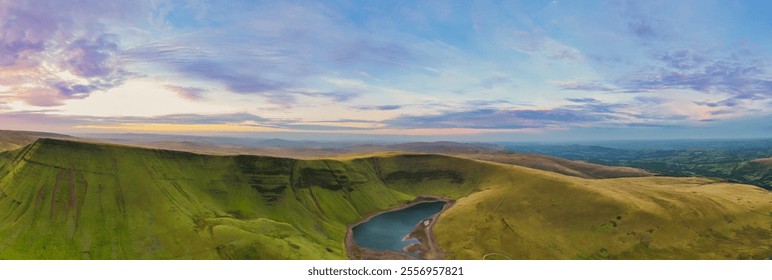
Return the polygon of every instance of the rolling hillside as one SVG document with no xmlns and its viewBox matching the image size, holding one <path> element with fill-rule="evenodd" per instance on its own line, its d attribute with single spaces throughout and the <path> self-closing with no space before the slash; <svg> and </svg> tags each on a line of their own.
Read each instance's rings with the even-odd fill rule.
<svg viewBox="0 0 772 280">
<path fill-rule="evenodd" d="M 70 139 L 73 137 L 66 135 L 40 132 L 22 131 L 16 131 L 0 130 L 0 152 L 10 150 L 21 148 L 20 147 L 28 145 L 40 138 L 65 139 Z"/>
<path fill-rule="evenodd" d="M 629 167 L 617 166 L 607 166 L 579 161 L 572 160 L 536 154 L 511 153 L 503 152 L 491 153 L 493 152 L 482 152 L 480 153 L 473 153 L 455 154 L 454 156 L 466 158 L 520 166 L 588 179 L 618 178 L 625 177 L 639 177 L 654 176 L 655 174 L 642 169 Z"/>
<path fill-rule="evenodd" d="M 324 147 L 325 143 L 285 141 L 276 139 L 258 141 L 259 146 L 249 146 L 247 140 L 238 138 L 197 137 L 189 136 L 141 135 L 106 135 L 112 138 L 77 138 L 65 135 L 36 132 L 12 131 L 0 131 L 0 151 L 15 149 L 33 142 L 42 137 L 103 144 L 113 144 L 155 149 L 161 149 L 213 155 L 250 155 L 302 159 L 337 158 L 381 152 L 430 153 L 523 166 L 577 177 L 594 179 L 603 178 L 636 177 L 651 176 L 655 174 L 642 169 L 618 166 L 607 166 L 537 154 L 515 153 L 504 151 L 502 147 L 493 144 L 442 142 L 420 142 L 385 145 L 347 145 Z M 314 146 L 300 146 L 307 143 Z"/>
<path fill-rule="evenodd" d="M 458 200 L 456 204 L 441 216 L 435 231 L 441 246 L 451 258 L 538 258 L 555 259 L 598 258 L 768 258 L 772 253 L 772 193 L 757 187 L 713 182 L 705 179 L 651 177 L 597 180 L 583 179 L 533 169 L 438 155 L 378 154 L 360 158 L 317 160 L 300 160 L 252 156 L 216 156 L 47 139 L 41 139 L 21 149 L 0 153 L 0 259 L 346 259 L 344 241 L 347 226 L 371 213 L 405 203 L 420 195 L 436 195 Z"/>
</svg>

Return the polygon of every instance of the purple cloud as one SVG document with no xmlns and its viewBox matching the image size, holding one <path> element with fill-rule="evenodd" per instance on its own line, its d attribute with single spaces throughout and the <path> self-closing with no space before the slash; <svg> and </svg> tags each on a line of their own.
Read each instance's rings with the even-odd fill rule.
<svg viewBox="0 0 772 280">
<path fill-rule="evenodd" d="M 399 44 L 391 42 L 381 42 L 360 40 L 341 45 L 339 49 L 335 50 L 331 53 L 331 60 L 335 63 L 342 65 L 360 66 L 365 65 L 369 67 L 378 66 L 388 66 L 401 65 L 414 62 L 417 58 L 409 49 Z"/>
<path fill-rule="evenodd" d="M 567 101 L 570 101 L 575 103 L 586 104 L 595 104 L 602 103 L 598 100 L 593 98 L 566 98 Z"/>
<path fill-rule="evenodd" d="M 192 87 L 186 87 L 171 85 L 165 85 L 165 88 L 176 93 L 181 97 L 190 100 L 194 101 L 198 101 L 204 99 L 204 95 L 208 90 L 200 88 Z"/>
<path fill-rule="evenodd" d="M 575 49 L 549 38 L 537 33 L 520 31 L 515 33 L 515 47 L 519 50 L 531 54 L 541 54 L 551 59 L 571 61 L 579 61 L 583 59 L 583 55 Z"/>
<path fill-rule="evenodd" d="M 115 60 L 118 50 L 117 40 L 116 36 L 104 32 L 99 17 L 110 18 L 120 18 L 122 13 L 131 14 L 133 10 L 128 8 L 126 3 L 103 3 L 96 1 L 82 5 L 74 5 L 60 1 L 5 2 L 0 10 L 0 70 L 9 73 L 0 78 L 0 85 L 11 88 L 12 97 L 6 97 L 7 100 L 21 100 L 29 104 L 40 106 L 54 106 L 62 104 L 62 100 L 83 98 L 95 91 L 108 89 L 120 85 L 128 75 Z M 66 73 L 75 78 L 63 78 L 62 73 Z M 127 8 L 122 10 L 116 8 Z"/>
<path fill-rule="evenodd" d="M 464 111 L 449 111 L 434 115 L 411 115 L 398 117 L 385 122 L 391 126 L 397 128 L 464 128 L 487 129 L 509 129 L 532 128 L 543 128 L 555 125 L 574 125 L 615 119 L 614 116 L 587 111 L 562 108 L 545 110 L 483 109 Z"/>
<path fill-rule="evenodd" d="M 613 91 L 613 89 L 598 82 L 590 82 L 586 83 L 582 82 L 562 82 L 557 85 L 563 90 L 567 90 L 588 91 L 605 91 L 603 92 Z"/>
<path fill-rule="evenodd" d="M 481 83 L 482 87 L 487 89 L 491 89 L 499 85 L 508 84 L 513 82 L 511 78 L 501 75 L 495 75 L 493 76 L 483 80 Z"/>
<path fill-rule="evenodd" d="M 650 39 L 659 37 L 660 35 L 656 28 L 653 25 L 651 21 L 643 18 L 639 18 L 639 19 L 628 22 L 627 28 L 632 34 L 641 39 Z"/>
<path fill-rule="evenodd" d="M 363 128 L 340 125 L 340 123 L 376 123 L 368 120 L 344 119 L 315 122 L 319 124 L 307 124 L 297 119 L 275 119 L 262 117 L 248 113 L 218 114 L 178 114 L 147 117 L 114 117 L 80 116 L 61 115 L 53 111 L 22 111 L 20 112 L 12 112 L 0 113 L 0 123 L 9 124 L 5 129 L 21 129 L 32 124 L 39 126 L 50 126 L 58 131 L 75 128 L 79 126 L 119 126 L 127 124 L 178 124 L 182 125 L 197 124 L 224 124 L 267 127 L 300 130 L 369 130 L 374 128 Z"/>
<path fill-rule="evenodd" d="M 677 49 L 679 50 L 666 51 L 659 55 L 658 59 L 663 62 L 670 67 L 676 69 L 684 70 L 689 69 L 693 69 L 702 66 L 707 62 L 708 58 L 701 54 L 693 50 L 687 49 Z"/>
<path fill-rule="evenodd" d="M 68 69 L 69 69 L 78 76 L 87 78 L 104 77 L 112 75 L 119 70 L 114 66 L 117 64 L 114 60 L 114 56 L 118 49 L 118 45 L 114 41 L 116 35 L 108 34 L 104 34 L 93 40 L 80 39 L 72 43 L 67 47 L 66 52 L 68 57 L 65 63 Z"/>
<path fill-rule="evenodd" d="M 339 102 L 346 102 L 351 100 L 361 95 L 355 92 L 339 91 L 319 91 L 297 90 L 288 90 L 288 92 L 306 96 L 313 97 L 319 97 L 328 98 L 334 101 Z"/>
<path fill-rule="evenodd" d="M 724 92 L 752 98 L 758 95 L 768 95 L 772 88 L 772 80 L 768 80 L 762 77 L 764 69 L 758 65 L 749 65 L 738 61 L 728 60 L 718 60 L 693 70 L 685 70 L 665 68 L 660 68 L 653 72 L 644 73 L 625 79 L 617 81 L 619 85 L 627 90 L 642 91 L 669 89 L 690 89 L 706 93 L 719 92 Z"/>
<path fill-rule="evenodd" d="M 54 124 L 61 127 L 71 127 L 87 125 L 110 125 L 159 123 L 168 124 L 238 124 L 248 122 L 252 122 L 266 125 L 281 124 L 281 121 L 264 118 L 248 113 L 220 114 L 207 115 L 201 114 L 178 114 L 147 117 L 110 117 L 61 115 L 51 111 L 21 111 L 19 112 L 12 112 L 0 113 L 0 120 L 13 120 L 25 123 Z"/>
<path fill-rule="evenodd" d="M 664 99 L 665 98 L 646 96 L 637 96 L 633 99 L 637 102 L 643 104 L 662 104 L 668 102 L 668 100 Z"/>
<path fill-rule="evenodd" d="M 379 106 L 358 106 L 354 107 L 355 109 L 365 111 L 386 111 L 397 110 L 403 107 L 399 105 L 381 105 Z"/>
</svg>

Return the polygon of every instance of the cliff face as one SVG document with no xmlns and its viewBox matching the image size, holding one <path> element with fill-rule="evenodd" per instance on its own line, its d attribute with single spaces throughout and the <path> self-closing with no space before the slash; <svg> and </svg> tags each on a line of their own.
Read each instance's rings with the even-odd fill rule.
<svg viewBox="0 0 772 280">
<path fill-rule="evenodd" d="M 608 257 L 631 258 L 737 258 L 738 251 L 750 258 L 770 253 L 769 235 L 772 225 L 770 192 L 746 185 L 716 184 L 706 179 L 653 177 L 605 180 L 582 179 L 543 171 L 437 155 L 384 154 L 343 160 L 304 160 L 251 156 L 216 156 L 49 139 L 41 139 L 23 148 L 0 154 L 0 258 L 15 259 L 346 259 L 344 243 L 347 226 L 374 212 L 400 205 L 424 194 L 455 199 L 457 203 L 438 219 L 435 230 L 439 243 L 450 258 L 482 258 L 494 251 L 513 258 L 559 258 Z M 707 253 L 707 245 L 717 249 Z"/>
</svg>

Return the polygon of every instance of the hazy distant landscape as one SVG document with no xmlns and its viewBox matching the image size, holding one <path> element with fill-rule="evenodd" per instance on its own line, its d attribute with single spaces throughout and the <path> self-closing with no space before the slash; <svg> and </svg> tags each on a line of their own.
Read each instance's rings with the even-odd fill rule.
<svg viewBox="0 0 772 280">
<path fill-rule="evenodd" d="M 660 141 L 630 141 L 600 144 L 528 145 L 508 144 L 507 150 L 518 152 L 528 152 L 542 154 L 574 160 L 578 160 L 605 165 L 633 167 L 648 170 L 657 174 L 667 176 L 697 176 L 719 178 L 733 182 L 756 185 L 768 189 L 772 189 L 772 165 L 769 158 L 772 157 L 772 139 L 756 139 L 754 140 L 686 140 Z"/>
</svg>

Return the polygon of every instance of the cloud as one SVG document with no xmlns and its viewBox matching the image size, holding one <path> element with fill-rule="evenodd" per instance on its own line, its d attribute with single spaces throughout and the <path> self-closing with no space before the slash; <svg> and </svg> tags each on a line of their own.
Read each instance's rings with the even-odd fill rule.
<svg viewBox="0 0 772 280">
<path fill-rule="evenodd" d="M 604 85 L 599 82 L 586 82 L 570 81 L 568 82 L 557 82 L 558 86 L 563 90 L 591 91 L 592 92 L 604 91 L 606 92 L 615 90 L 608 86 Z"/>
<path fill-rule="evenodd" d="M 319 97 L 328 98 L 336 102 L 347 102 L 361 95 L 357 92 L 337 91 L 327 91 L 309 90 L 305 90 L 288 90 L 288 92 L 306 96 L 311 97 Z"/>
<path fill-rule="evenodd" d="M 331 60 L 337 64 L 355 67 L 364 65 L 368 67 L 381 66 L 398 66 L 414 62 L 418 58 L 408 48 L 394 42 L 385 42 L 358 40 L 358 41 L 341 44 L 338 49 L 332 51 L 331 55 Z"/>
<path fill-rule="evenodd" d="M 498 74 L 483 80 L 481 83 L 482 87 L 486 89 L 492 89 L 497 86 L 500 85 L 509 84 L 513 82 L 512 78 L 506 76 L 501 74 Z"/>
<path fill-rule="evenodd" d="M 515 34 L 514 48 L 525 53 L 542 55 L 548 58 L 557 60 L 578 61 L 584 60 L 584 57 L 580 51 L 572 47 L 550 38 L 533 32 L 518 31 Z"/>
<path fill-rule="evenodd" d="M 693 50 L 689 49 L 677 49 L 662 52 L 657 59 L 666 63 L 669 67 L 684 70 L 689 69 L 693 69 L 704 65 L 704 64 L 709 59 L 702 54 L 698 53 Z"/>
<path fill-rule="evenodd" d="M 63 115 L 51 110 L 45 111 L 0 112 L 0 123 L 5 124 L 5 129 L 23 129 L 33 124 L 38 127 L 52 127 L 57 131 L 75 130 L 86 127 L 95 129 L 99 128 L 113 130 L 121 130 L 121 128 L 139 128 L 156 127 L 160 131 L 164 128 L 185 130 L 199 126 L 206 127 L 216 127 L 220 126 L 226 129 L 238 127 L 247 128 L 266 128 L 282 130 L 295 130 L 300 131 L 307 130 L 368 130 L 382 126 L 376 122 L 366 120 L 346 119 L 309 122 L 297 119 L 267 118 L 248 113 L 214 114 L 176 114 L 147 117 L 133 117 L 129 116 L 113 117 L 70 115 Z"/>
<path fill-rule="evenodd" d="M 577 104 L 567 105 L 563 107 L 569 109 L 587 113 L 596 114 L 606 114 L 606 116 L 625 115 L 629 115 L 625 112 L 625 109 L 632 107 L 628 104 L 622 103 L 605 103 L 593 98 L 567 98 L 566 100 L 570 101 Z M 606 120 L 617 118 L 615 117 L 610 117 Z"/>
<path fill-rule="evenodd" d="M 381 105 L 379 106 L 355 106 L 354 108 L 358 110 L 367 111 L 386 111 L 397 110 L 403 107 L 400 105 Z"/>
<path fill-rule="evenodd" d="M 637 96 L 633 99 L 638 103 L 645 104 L 662 104 L 670 101 L 667 101 L 669 100 L 663 98 L 650 96 Z"/>
<path fill-rule="evenodd" d="M 116 8 L 126 8 L 126 14 L 132 14 L 133 9 L 126 6 L 131 4 L 105 3 L 87 1 L 84 5 L 73 5 L 59 1 L 44 1 L 31 2 L 23 1 L 5 2 L 0 10 L 0 77 L 0 86 L 10 87 L 13 96 L 5 100 L 20 100 L 32 105 L 43 106 L 54 106 L 62 104 L 63 100 L 84 98 L 93 92 L 112 88 L 122 84 L 129 74 L 117 60 L 118 47 L 117 36 L 105 31 L 99 17 L 108 18 L 122 11 Z"/>
<path fill-rule="evenodd" d="M 664 39 L 669 36 L 670 32 L 668 22 L 664 19 L 677 15 L 678 13 L 667 9 L 673 9 L 672 5 L 670 6 L 659 3 L 654 3 L 634 1 L 621 1 L 617 4 L 621 5 L 621 13 L 628 33 L 645 44 L 649 44 L 659 39 Z"/>
<path fill-rule="evenodd" d="M 204 3 L 200 9 L 206 16 L 192 26 L 205 26 L 214 25 L 218 28 L 198 28 L 191 32 L 138 45 L 124 52 L 125 59 L 135 65 L 142 65 L 146 68 L 158 69 L 158 74 L 177 79 L 194 79 L 211 83 L 233 93 L 262 96 L 269 102 L 287 108 L 294 106 L 302 96 L 327 98 L 337 102 L 348 102 L 362 94 L 350 88 L 342 89 L 329 83 L 329 77 L 336 77 L 340 80 L 349 80 L 353 77 L 359 77 L 362 72 L 377 73 L 410 67 L 422 59 L 411 45 L 383 36 L 376 36 L 363 30 L 351 27 L 339 19 L 340 15 L 332 12 L 324 5 L 300 5 L 284 2 L 264 2 L 242 6 L 234 3 L 219 5 Z M 232 17 L 222 17 L 218 12 L 226 12 Z M 199 12 L 187 10 L 183 12 L 198 14 Z"/>
<path fill-rule="evenodd" d="M 204 94 L 209 91 L 207 89 L 192 87 L 186 87 L 171 85 L 165 85 L 165 88 L 171 91 L 177 93 L 181 97 L 188 100 L 198 101 L 204 99 Z"/>
<path fill-rule="evenodd" d="M 215 82 L 233 93 L 264 96 L 269 102 L 279 105 L 289 106 L 295 103 L 298 93 L 289 91 L 299 86 L 309 74 L 302 70 L 294 70 L 302 67 L 303 63 L 294 58 L 268 51 L 262 51 L 253 49 L 231 48 L 227 50 L 217 51 L 214 46 L 189 47 L 198 40 L 205 42 L 223 42 L 228 39 L 213 37 L 207 39 L 208 35 L 200 38 L 150 44 L 128 50 L 125 54 L 130 61 L 137 64 L 148 64 L 168 70 L 187 79 L 191 78 L 208 82 Z M 290 80 L 289 76 L 295 77 Z"/>
<path fill-rule="evenodd" d="M 709 107 L 713 108 L 720 107 L 734 107 L 740 104 L 740 102 L 736 99 L 729 98 L 731 99 L 727 99 L 717 102 L 704 102 L 696 101 L 694 102 L 695 104 Z"/>
<path fill-rule="evenodd" d="M 598 100 L 593 98 L 566 98 L 566 100 L 576 103 L 585 104 L 595 104 L 602 103 Z"/>
<path fill-rule="evenodd" d="M 638 18 L 628 22 L 627 27 L 630 32 L 638 38 L 647 40 L 657 38 L 661 36 L 660 32 L 654 25 L 652 21 L 644 18 Z"/>
<path fill-rule="evenodd" d="M 116 35 L 110 34 L 103 34 L 98 37 L 93 39 L 80 39 L 70 44 L 65 50 L 67 54 L 66 65 L 74 74 L 86 78 L 101 77 L 110 76 L 119 70 L 115 68 L 116 63 L 113 59 L 118 48 L 117 44 L 115 41 Z"/>
<path fill-rule="evenodd" d="M 663 67 L 647 70 L 642 70 L 636 74 L 629 75 L 613 82 L 618 86 L 629 91 L 645 91 L 669 89 L 689 89 L 705 93 L 728 93 L 742 99 L 758 99 L 772 97 L 772 80 L 766 74 L 764 70 L 768 67 L 764 61 L 758 60 L 750 60 L 735 56 L 719 58 L 705 58 L 696 63 L 694 59 L 684 60 L 674 60 L 669 57 L 664 57 L 663 62 L 670 67 Z"/>
<path fill-rule="evenodd" d="M 561 108 L 554 109 L 534 110 L 499 109 L 481 109 L 462 111 L 449 111 L 432 115 L 411 115 L 398 117 L 384 122 L 394 128 L 462 128 L 485 129 L 510 129 L 533 128 L 545 128 L 557 125 L 575 125 L 596 122 L 613 119 L 613 116 L 584 111 Z"/>
<path fill-rule="evenodd" d="M 235 113 L 231 114 L 214 114 L 210 115 L 194 114 L 178 114 L 153 117 L 120 117 L 109 119 L 113 122 L 120 123 L 153 123 L 176 124 L 229 124 L 252 123 L 270 123 L 269 119 L 264 118 L 248 113 Z"/>
</svg>

